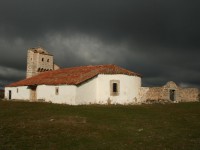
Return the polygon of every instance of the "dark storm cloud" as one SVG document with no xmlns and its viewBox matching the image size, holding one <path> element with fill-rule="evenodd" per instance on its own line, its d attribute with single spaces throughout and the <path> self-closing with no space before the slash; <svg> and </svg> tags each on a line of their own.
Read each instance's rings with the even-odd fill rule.
<svg viewBox="0 0 200 150">
<path fill-rule="evenodd" d="M 144 85 L 160 85 L 169 80 L 173 80 L 183 85 L 194 85 L 199 86 L 200 64 L 198 60 L 200 45 L 200 8 L 199 10 L 200 2 L 196 0 L 191 1 L 187 0 L 170 0 L 166 1 L 152 0 L 79 0 L 42 0 L 38 1 L 26 0 L 19 0 L 15 1 L 7 0 L 0 0 L 0 67 L 5 68 L 0 70 L 0 79 L 11 81 L 24 78 L 24 74 L 26 67 L 26 52 L 28 48 L 40 45 L 43 46 L 54 55 L 58 64 L 64 67 L 68 67 L 76 65 L 101 64 L 104 63 L 113 63 L 143 74 Z M 3 73 L 8 67 L 7 76 Z M 16 75 L 16 71 L 21 72 Z"/>
<path fill-rule="evenodd" d="M 200 31 L 198 28 L 200 24 L 199 18 L 200 16 L 200 11 L 198 7 L 200 2 L 196 1 L 184 1 L 178 0 L 172 1 L 143 0 L 128 0 L 125 2 L 122 0 L 107 0 L 109 1 L 101 0 L 88 0 L 84 1 L 80 0 L 72 0 L 55 2 L 54 0 L 43 0 L 39 1 L 21 0 L 12 2 L 8 0 L 1 3 L 1 22 L 3 22 L 3 28 L 8 28 L 14 34 L 23 34 L 29 37 L 52 30 L 56 31 L 59 30 L 70 29 L 79 30 L 83 32 L 93 32 L 97 34 L 105 34 L 115 38 L 128 37 L 139 40 L 143 43 L 144 41 L 150 44 L 157 41 L 167 43 L 181 45 L 183 44 L 187 46 L 191 43 L 192 46 L 199 45 L 198 39 Z"/>
</svg>

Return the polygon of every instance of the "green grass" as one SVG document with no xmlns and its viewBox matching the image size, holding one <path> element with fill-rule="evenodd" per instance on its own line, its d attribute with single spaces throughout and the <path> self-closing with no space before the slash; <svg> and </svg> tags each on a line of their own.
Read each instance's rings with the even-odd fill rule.
<svg viewBox="0 0 200 150">
<path fill-rule="evenodd" d="M 189 103 L 169 104 L 163 105 L 159 104 L 135 106 L 102 106 L 98 105 L 84 106 L 74 106 L 60 105 L 45 103 L 16 102 L 0 101 L 0 150 L 11 150 L 18 149 L 22 150 L 33 149 L 33 150 L 38 149 L 56 150 L 60 149 L 79 150 L 93 150 L 95 149 L 110 150 L 147 149 L 157 150 L 172 149 L 176 150 L 185 149 L 192 150 L 200 148 L 200 103 Z"/>
</svg>

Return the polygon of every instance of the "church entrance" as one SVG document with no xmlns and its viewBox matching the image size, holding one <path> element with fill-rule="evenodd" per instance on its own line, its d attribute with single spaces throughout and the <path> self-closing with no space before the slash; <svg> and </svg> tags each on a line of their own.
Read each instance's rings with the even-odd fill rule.
<svg viewBox="0 0 200 150">
<path fill-rule="evenodd" d="M 30 100 L 34 102 L 35 101 L 37 100 L 37 91 L 36 93 L 37 86 L 30 86 Z"/>
<path fill-rule="evenodd" d="M 175 101 L 175 90 L 170 90 L 169 95 L 170 93 L 170 99 L 171 101 Z"/>
</svg>

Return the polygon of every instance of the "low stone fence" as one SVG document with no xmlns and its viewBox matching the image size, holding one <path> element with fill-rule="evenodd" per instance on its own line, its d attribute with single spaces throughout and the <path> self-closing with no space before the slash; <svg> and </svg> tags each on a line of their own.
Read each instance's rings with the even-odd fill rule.
<svg viewBox="0 0 200 150">
<path fill-rule="evenodd" d="M 181 87 L 180 92 L 181 101 L 185 102 L 186 100 L 186 102 L 189 101 L 199 101 L 199 96 L 200 92 L 199 94 L 199 89 L 195 88 L 182 88 Z"/>
</svg>

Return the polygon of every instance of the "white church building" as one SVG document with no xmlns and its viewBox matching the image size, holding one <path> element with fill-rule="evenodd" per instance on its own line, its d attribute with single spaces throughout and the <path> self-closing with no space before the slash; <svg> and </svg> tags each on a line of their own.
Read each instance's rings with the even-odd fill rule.
<svg viewBox="0 0 200 150">
<path fill-rule="evenodd" d="M 115 65 L 107 65 L 85 66 L 66 68 L 61 69 L 53 63 L 53 56 L 43 49 L 41 48 L 33 48 L 28 50 L 27 63 L 27 78 L 23 80 L 10 84 L 5 87 L 5 99 L 12 100 L 38 101 L 42 101 L 56 103 L 67 104 L 71 105 L 92 104 L 132 104 L 139 101 L 139 94 L 141 86 L 141 75 L 137 73 L 130 71 Z"/>
</svg>

